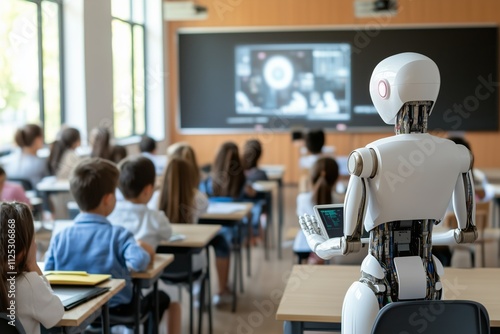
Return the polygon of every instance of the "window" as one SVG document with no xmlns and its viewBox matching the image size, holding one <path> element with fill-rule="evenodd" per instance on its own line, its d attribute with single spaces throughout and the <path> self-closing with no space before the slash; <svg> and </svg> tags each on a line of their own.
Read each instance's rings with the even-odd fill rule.
<svg viewBox="0 0 500 334">
<path fill-rule="evenodd" d="M 55 138 L 63 120 L 62 95 L 62 0 L 0 0 L 0 143 L 0 147 L 12 143 L 13 137 L 17 128 L 27 123 L 36 123 L 44 127 L 45 142 L 52 142 Z"/>
<path fill-rule="evenodd" d="M 145 0 L 112 0 L 112 13 L 113 17 L 112 24 L 113 71 L 114 99 L 114 134 L 116 138 L 121 138 L 144 134 L 146 127 L 145 60 Z"/>
</svg>

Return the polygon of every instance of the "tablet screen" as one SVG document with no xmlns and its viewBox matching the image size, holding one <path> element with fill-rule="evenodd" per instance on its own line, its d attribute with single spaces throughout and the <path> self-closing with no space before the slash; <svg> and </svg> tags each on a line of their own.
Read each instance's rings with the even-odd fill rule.
<svg viewBox="0 0 500 334">
<path fill-rule="evenodd" d="M 342 237 L 343 235 L 343 207 L 327 207 L 325 208 L 317 208 L 317 210 L 319 217 L 323 223 L 329 238 Z"/>
</svg>

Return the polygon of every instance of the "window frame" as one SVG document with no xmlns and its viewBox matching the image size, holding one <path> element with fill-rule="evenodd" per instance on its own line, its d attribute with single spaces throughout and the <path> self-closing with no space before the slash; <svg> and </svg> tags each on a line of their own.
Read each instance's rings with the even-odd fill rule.
<svg viewBox="0 0 500 334">
<path fill-rule="evenodd" d="M 60 120 L 61 125 L 65 123 L 65 102 L 64 104 L 65 88 L 64 61 L 64 25 L 63 4 L 63 0 L 17 0 L 19 1 L 23 1 L 35 3 L 37 7 L 37 36 L 38 66 L 39 96 L 40 122 L 44 131 L 44 139 L 45 137 L 45 99 L 44 68 L 43 45 L 43 13 L 42 4 L 45 2 L 55 3 L 58 8 L 58 36 L 59 58 L 60 106 Z"/>
<path fill-rule="evenodd" d="M 131 106 L 131 117 L 132 131 L 128 136 L 116 138 L 121 139 L 138 136 L 141 136 L 147 133 L 148 121 L 147 123 L 148 103 L 147 93 L 148 88 L 146 72 L 147 64 L 147 14 L 147 0 L 143 0 L 143 23 L 138 23 L 133 20 L 134 14 L 134 0 L 129 0 L 128 3 L 129 7 L 130 19 L 125 19 L 112 15 L 111 23 L 116 20 L 129 25 L 131 40 L 131 58 L 130 69 L 132 86 L 131 89 L 131 98 L 130 102 Z M 142 28 L 143 44 L 142 42 L 143 54 L 143 59 L 144 65 L 142 69 L 144 81 L 144 104 L 143 108 L 144 112 L 143 118 L 144 124 L 144 130 L 141 134 L 137 132 L 136 115 L 136 103 L 135 99 L 136 95 L 136 89 L 135 80 L 136 82 L 134 67 L 135 69 L 135 57 L 134 46 L 135 48 L 134 29 L 137 25 Z M 113 108 L 113 120 L 115 117 L 115 105 Z M 115 99 L 114 92 L 113 94 L 113 99 Z M 113 82 L 114 80 L 114 73 L 113 75 Z"/>
</svg>

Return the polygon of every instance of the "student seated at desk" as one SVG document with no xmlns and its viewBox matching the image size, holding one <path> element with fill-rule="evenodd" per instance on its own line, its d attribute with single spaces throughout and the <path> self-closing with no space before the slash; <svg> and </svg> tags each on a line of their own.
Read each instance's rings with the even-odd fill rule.
<svg viewBox="0 0 500 334">
<path fill-rule="evenodd" d="M 136 240 L 150 245 L 154 251 L 160 242 L 169 240 L 172 234 L 172 229 L 169 220 L 162 211 L 149 209 L 147 205 L 153 194 L 156 175 L 154 163 L 149 159 L 140 155 L 124 159 L 119 165 L 120 173 L 118 186 L 125 199 L 118 201 L 112 213 L 108 216 L 108 220 L 114 225 L 121 226 L 133 233 Z M 169 334 L 180 333 L 181 313 L 181 308 L 179 303 L 171 303 L 168 312 L 168 318 Z M 155 251 L 149 256 L 154 257 Z"/>
<path fill-rule="evenodd" d="M 153 163 L 155 167 L 155 171 L 157 175 L 161 175 L 164 171 L 167 160 L 165 156 L 157 156 L 157 146 L 156 141 L 152 138 L 148 136 L 143 136 L 139 144 L 139 148 L 142 155 L 150 159 Z"/>
<path fill-rule="evenodd" d="M 247 184 L 251 186 L 254 183 L 258 181 L 264 181 L 269 180 L 264 170 L 258 168 L 258 162 L 262 154 L 262 146 L 259 140 L 251 139 L 246 142 L 243 149 L 242 158 L 242 162 L 245 174 Z M 250 193 L 248 191 L 245 198 L 254 203 L 252 210 L 252 223 L 254 230 L 254 236 L 260 236 L 262 232 L 262 225 L 265 224 L 265 218 L 263 214 L 264 206 L 266 204 L 264 198 L 254 191 Z M 261 223 L 262 218 L 262 224 Z"/>
<path fill-rule="evenodd" d="M 59 322 L 64 314 L 64 308 L 59 298 L 53 294 L 49 284 L 39 267 L 36 261 L 37 248 L 34 236 L 34 224 L 30 208 L 26 204 L 17 202 L 7 203 L 0 203 L 0 253 L 0 274 L 2 281 L 0 285 L 0 312 L 11 314 L 8 307 L 14 304 L 16 320 L 20 321 L 27 334 L 40 334 L 40 323 L 46 328 L 51 328 Z M 11 286 L 13 282 L 9 281 L 13 276 L 6 273 L 15 272 L 15 301 L 11 296 Z M 12 264 L 9 257 L 10 250 L 15 250 L 16 259 Z M 8 247 L 11 239 L 15 239 L 15 248 Z"/>
<path fill-rule="evenodd" d="M 195 167 L 187 160 L 175 157 L 169 160 L 160 192 L 159 201 L 157 204 L 158 209 L 164 212 L 172 223 L 177 224 L 197 224 L 200 216 L 208 210 L 208 199 L 206 195 L 199 191 L 195 182 Z M 192 271 L 195 272 L 202 270 L 206 265 L 206 254 L 201 252 L 193 255 L 192 262 Z"/>
<path fill-rule="evenodd" d="M 4 169 L 0 166 L 0 201 L 7 201 L 5 202 L 16 201 L 21 202 L 30 205 L 30 201 L 27 196 L 22 186 L 16 183 L 7 181 L 7 176 Z"/>
<path fill-rule="evenodd" d="M 81 161 L 75 168 L 70 179 L 70 190 L 81 211 L 75 219 L 74 224 L 54 236 L 51 241 L 46 255 L 45 270 L 56 270 L 85 271 L 89 273 L 111 274 L 113 278 L 125 279 L 127 285 L 109 301 L 109 311 L 111 315 L 131 315 L 134 308 L 132 301 L 133 287 L 130 270 L 139 272 L 147 269 L 151 258 L 148 253 L 141 245 L 152 252 L 151 246 L 145 243 L 137 242 L 131 232 L 122 227 L 111 224 L 106 218 L 113 210 L 116 202 L 115 191 L 119 176 L 119 171 L 113 163 L 99 158 L 89 158 Z M 160 316 L 168 308 L 170 301 L 168 296 L 159 290 L 158 295 Z M 141 299 L 141 313 L 151 310 L 153 296 L 151 292 Z"/>
<path fill-rule="evenodd" d="M 254 190 L 250 186 L 246 185 L 246 180 L 239 153 L 238 146 L 232 142 L 226 142 L 220 148 L 217 154 L 209 177 L 208 177 L 200 183 L 199 189 L 208 196 L 210 201 L 229 202 L 234 202 L 243 201 L 247 189 L 251 192 Z M 223 226 L 218 235 L 212 242 L 216 255 L 216 263 L 219 280 L 219 293 L 214 296 L 214 304 L 217 305 L 230 302 L 232 297 L 231 291 L 227 285 L 230 264 L 229 259 L 230 253 L 230 249 L 229 245 L 232 245 L 233 233 L 233 227 Z"/>
<path fill-rule="evenodd" d="M 44 143 L 43 136 L 43 131 L 41 127 L 35 124 L 27 124 L 16 131 L 14 139 L 19 148 L 12 153 L 0 159 L 0 163 L 4 168 L 7 174 L 10 178 L 23 179 L 29 180 L 32 188 L 35 188 L 36 186 L 48 173 L 45 160 L 37 156 L 37 151 L 42 148 Z"/>
<path fill-rule="evenodd" d="M 297 215 L 300 216 L 306 213 L 313 216 L 315 215 L 313 208 L 316 205 L 336 203 L 342 203 L 341 199 L 332 197 L 332 193 L 339 176 L 339 168 L 335 160 L 327 157 L 317 159 L 311 170 L 310 180 L 313 190 L 309 192 L 301 193 L 297 196 Z M 318 257 L 309 247 L 305 236 L 301 230 L 299 230 L 295 238 L 293 248 L 296 253 L 306 253 L 310 252 L 308 259 L 308 264 L 323 264 L 325 261 Z"/>
</svg>

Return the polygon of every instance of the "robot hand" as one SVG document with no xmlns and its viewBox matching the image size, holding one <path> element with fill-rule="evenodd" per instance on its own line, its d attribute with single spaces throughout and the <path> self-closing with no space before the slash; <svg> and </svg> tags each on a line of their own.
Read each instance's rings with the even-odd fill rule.
<svg viewBox="0 0 500 334">
<path fill-rule="evenodd" d="M 331 238 L 330 240 L 319 224 L 315 217 L 305 214 L 299 217 L 299 222 L 308 243 L 312 250 L 320 257 L 327 260 L 337 255 L 343 255 L 345 247 L 341 247 L 345 242 L 345 238 Z"/>
<path fill-rule="evenodd" d="M 432 235 L 432 244 L 437 246 L 458 244 L 465 243 L 473 243 L 477 238 L 478 234 L 476 226 L 471 225 L 465 229 L 458 228 L 441 233 L 437 233 Z"/>
</svg>

